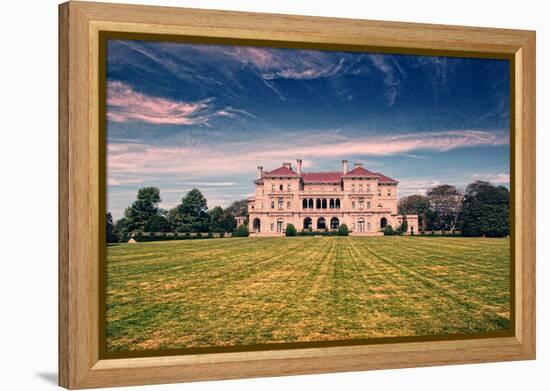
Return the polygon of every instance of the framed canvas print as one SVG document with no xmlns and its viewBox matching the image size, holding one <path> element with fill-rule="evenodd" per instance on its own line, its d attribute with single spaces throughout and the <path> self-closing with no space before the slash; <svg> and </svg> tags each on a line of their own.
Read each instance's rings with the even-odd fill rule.
<svg viewBox="0 0 550 391">
<path fill-rule="evenodd" d="M 528 359 L 535 359 L 535 32 L 526 31 L 78 2 L 60 4 L 60 386 L 82 388 Z"/>
</svg>

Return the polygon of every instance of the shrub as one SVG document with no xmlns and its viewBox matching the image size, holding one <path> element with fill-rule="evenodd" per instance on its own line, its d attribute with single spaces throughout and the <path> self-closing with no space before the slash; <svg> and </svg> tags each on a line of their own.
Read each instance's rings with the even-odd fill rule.
<svg viewBox="0 0 550 391">
<path fill-rule="evenodd" d="M 408 230 L 408 223 L 406 219 L 404 219 L 402 223 L 400 228 L 402 233 L 405 233 L 406 234 Z"/>
<path fill-rule="evenodd" d="M 200 232 L 198 232 L 195 237 L 195 238 L 200 239 L 202 238 L 202 233 Z"/>
<path fill-rule="evenodd" d="M 339 226 L 338 231 L 338 235 L 341 236 L 348 236 L 349 234 L 349 230 L 346 224 L 343 224 Z"/>
<path fill-rule="evenodd" d="M 384 230 L 384 235 L 389 235 L 387 236 L 395 235 L 395 231 L 394 231 L 392 226 L 391 225 L 387 225 Z"/>
<path fill-rule="evenodd" d="M 242 224 L 238 226 L 233 235 L 237 237 L 247 237 L 249 236 L 249 232 L 247 226 L 243 224 Z"/>
<path fill-rule="evenodd" d="M 285 232 L 286 237 L 287 236 L 296 236 L 297 232 L 295 226 L 292 224 L 287 224 Z"/>
</svg>

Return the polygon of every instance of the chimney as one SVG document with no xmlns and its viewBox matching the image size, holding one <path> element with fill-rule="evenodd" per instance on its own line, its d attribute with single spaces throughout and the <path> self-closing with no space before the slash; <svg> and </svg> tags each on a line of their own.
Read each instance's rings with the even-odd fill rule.
<svg viewBox="0 0 550 391">
<path fill-rule="evenodd" d="M 354 163 L 354 167 L 356 168 L 358 167 L 362 167 L 363 165 L 363 164 L 359 162 L 355 162 L 357 163 Z"/>
<path fill-rule="evenodd" d="M 343 168 L 343 174 L 346 174 L 348 171 L 348 161 L 349 160 L 346 159 L 342 160 Z"/>
<path fill-rule="evenodd" d="M 257 179 L 261 179 L 263 175 L 263 166 L 257 166 Z"/>
<path fill-rule="evenodd" d="M 282 165 L 284 167 L 288 167 L 286 168 L 292 169 L 291 164 L 290 162 L 283 162 Z"/>
<path fill-rule="evenodd" d="M 297 173 L 300 177 L 301 175 L 302 159 L 298 159 L 296 160 L 297 164 Z"/>
</svg>

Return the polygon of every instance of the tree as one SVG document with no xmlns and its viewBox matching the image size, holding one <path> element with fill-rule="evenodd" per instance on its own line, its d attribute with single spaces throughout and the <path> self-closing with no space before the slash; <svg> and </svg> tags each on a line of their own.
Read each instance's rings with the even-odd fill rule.
<svg viewBox="0 0 550 391">
<path fill-rule="evenodd" d="M 226 209 L 228 210 L 235 216 L 243 216 L 248 217 L 248 202 L 245 198 L 241 200 L 235 201 Z"/>
<path fill-rule="evenodd" d="M 477 181 L 468 185 L 465 192 L 463 207 L 459 217 L 459 226 L 463 236 L 476 236 L 503 237 L 509 235 L 510 230 L 509 225 L 509 192 L 507 188 L 503 186 L 495 186 L 488 182 Z"/>
<path fill-rule="evenodd" d="M 427 218 L 429 227 L 433 230 L 444 230 L 453 231 L 456 227 L 463 199 L 463 195 L 455 186 L 449 185 L 440 185 L 432 188 L 427 191 L 427 197 L 430 205 Z"/>
<path fill-rule="evenodd" d="M 157 187 L 146 187 L 138 190 L 137 198 L 130 207 L 125 210 L 125 217 L 127 220 L 127 228 L 131 231 L 146 231 L 145 226 L 153 217 L 158 215 L 159 213 L 158 203 L 161 202 L 160 191 Z"/>
<path fill-rule="evenodd" d="M 170 225 L 166 217 L 160 214 L 153 216 L 145 223 L 144 228 L 145 232 L 169 232 L 171 229 Z"/>
<path fill-rule="evenodd" d="M 341 236 L 348 236 L 349 234 L 349 230 L 346 224 L 341 224 L 338 229 L 338 235 Z"/>
<path fill-rule="evenodd" d="M 120 219 L 119 219 L 114 226 L 114 232 L 116 235 L 118 239 L 118 241 L 124 243 L 128 241 L 130 237 L 131 233 L 131 229 L 130 228 L 131 224 L 129 219 L 125 217 L 124 217 Z"/>
<path fill-rule="evenodd" d="M 168 211 L 168 220 L 173 229 L 179 232 L 205 232 L 209 230 L 210 221 L 210 217 L 207 212 L 207 202 L 205 198 L 198 189 L 191 189 L 182 200 L 181 204 Z"/>
<path fill-rule="evenodd" d="M 430 203 L 427 197 L 419 194 L 414 194 L 400 199 L 398 205 L 398 213 L 402 215 L 418 215 L 419 221 L 418 221 L 422 231 L 426 231 L 427 219 L 427 214 L 430 208 Z"/>
<path fill-rule="evenodd" d="M 114 243 L 118 242 L 118 238 L 116 234 L 115 233 L 111 211 L 106 214 L 106 242 L 109 243 Z"/>
<path fill-rule="evenodd" d="M 219 233 L 225 232 L 224 228 L 223 227 L 223 216 L 224 210 L 219 206 L 217 206 L 208 211 L 208 212 L 210 220 L 210 227 L 209 231 Z"/>
<path fill-rule="evenodd" d="M 285 235 L 288 236 L 296 236 L 296 229 L 294 225 L 292 224 L 287 224 L 285 231 Z"/>
<path fill-rule="evenodd" d="M 242 224 L 238 226 L 233 235 L 237 237 L 248 237 L 249 235 L 248 227 L 246 225 Z"/>
<path fill-rule="evenodd" d="M 404 218 L 400 227 L 401 232 L 405 234 L 408 232 L 408 222 L 406 218 L 406 215 L 404 215 Z"/>
<path fill-rule="evenodd" d="M 393 229 L 391 225 L 387 225 L 384 229 L 384 235 L 388 236 L 395 235 L 395 231 Z"/>
</svg>

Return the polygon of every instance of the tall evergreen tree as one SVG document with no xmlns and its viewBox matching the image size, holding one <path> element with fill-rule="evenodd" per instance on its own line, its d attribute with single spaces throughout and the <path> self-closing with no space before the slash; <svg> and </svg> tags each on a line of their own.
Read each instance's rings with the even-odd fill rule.
<svg viewBox="0 0 550 391">
<path fill-rule="evenodd" d="M 134 230 L 144 231 L 149 221 L 159 214 L 159 210 L 158 203 L 161 202 L 160 191 L 157 187 L 146 187 L 138 190 L 137 198 L 130 207 L 125 210 L 125 216 L 128 220 L 128 227 L 129 231 L 136 231 Z"/>
<path fill-rule="evenodd" d="M 179 232 L 205 232 L 209 230 L 210 218 L 208 214 L 207 201 L 206 199 L 199 190 L 195 188 L 189 191 L 182 200 L 181 204 L 180 204 L 168 212 L 168 221 L 175 230 Z"/>
<path fill-rule="evenodd" d="M 112 215 L 109 211 L 106 215 L 106 242 L 109 243 L 114 243 L 118 242 L 118 238 L 116 234 L 115 233 L 115 229 L 113 223 Z"/>
</svg>

